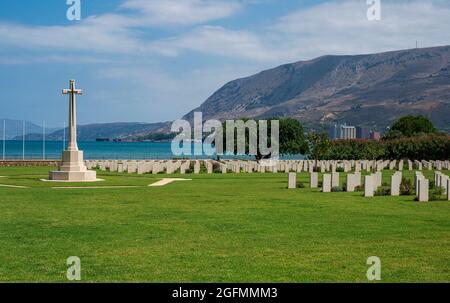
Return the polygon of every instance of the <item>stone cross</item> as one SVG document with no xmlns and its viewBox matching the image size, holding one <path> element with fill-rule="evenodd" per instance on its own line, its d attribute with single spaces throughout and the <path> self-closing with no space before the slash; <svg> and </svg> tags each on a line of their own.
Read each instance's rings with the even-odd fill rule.
<svg viewBox="0 0 450 303">
<path fill-rule="evenodd" d="M 82 91 L 75 88 L 75 80 L 70 80 L 70 88 L 62 91 L 63 94 L 69 95 L 69 143 L 67 149 L 62 152 L 62 161 L 58 171 L 51 171 L 49 174 L 49 180 L 61 182 L 92 182 L 101 181 L 96 178 L 96 171 L 88 170 L 83 159 L 83 151 L 78 150 L 76 132 L 77 134 L 76 119 L 76 95 L 81 95 Z M 101 162 L 100 165 L 95 163 L 95 167 L 99 165 L 101 170 L 106 170 L 107 166 L 105 162 Z M 92 167 L 94 167 L 93 163 Z"/>
<path fill-rule="evenodd" d="M 69 95 L 69 129 L 68 133 L 69 137 L 69 141 L 67 150 L 72 151 L 78 151 L 77 140 L 77 134 L 76 111 L 76 95 L 81 95 L 83 94 L 82 90 L 76 89 L 75 84 L 75 80 L 70 80 L 70 89 L 63 89 L 62 94 Z"/>
</svg>

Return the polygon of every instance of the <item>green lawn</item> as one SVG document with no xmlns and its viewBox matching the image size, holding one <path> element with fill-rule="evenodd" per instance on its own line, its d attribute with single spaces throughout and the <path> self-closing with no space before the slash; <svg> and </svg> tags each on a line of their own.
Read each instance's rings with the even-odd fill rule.
<svg viewBox="0 0 450 303">
<path fill-rule="evenodd" d="M 366 282 L 367 259 L 370 255 L 382 258 L 382 282 L 450 282 L 450 202 L 413 203 L 413 197 L 387 197 L 363 198 L 361 193 L 323 193 L 307 188 L 287 191 L 287 174 L 273 174 L 183 175 L 193 181 L 178 182 L 159 188 L 146 186 L 165 176 L 98 173 L 106 182 L 78 186 L 141 186 L 134 188 L 81 189 L 54 189 L 50 187 L 68 185 L 42 182 L 38 179 L 46 177 L 48 168 L 0 168 L 0 184 L 27 186 L 31 188 L 0 188 L 0 281 L 66 282 L 66 259 L 70 256 L 81 257 L 83 282 L 129 281 L 136 282 Z M 308 174 L 302 174 L 298 178 L 308 184 Z M 389 172 L 384 172 L 384 177 L 387 182 Z M 426 172 L 429 178 L 433 172 Z"/>
</svg>

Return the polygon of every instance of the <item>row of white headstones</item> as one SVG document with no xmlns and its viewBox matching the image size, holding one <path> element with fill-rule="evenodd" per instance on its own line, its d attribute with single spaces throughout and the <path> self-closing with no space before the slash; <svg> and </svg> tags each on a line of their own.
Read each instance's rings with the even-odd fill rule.
<svg viewBox="0 0 450 303">
<path fill-rule="evenodd" d="M 319 184 L 319 171 L 323 173 L 322 182 L 322 192 L 331 192 L 334 187 L 339 187 L 339 177 L 338 168 L 347 173 L 346 180 L 346 191 L 354 192 L 356 188 L 364 185 L 364 197 L 373 197 L 376 191 L 382 184 L 382 171 L 386 169 L 397 171 L 391 176 L 391 196 L 400 196 L 400 187 L 402 179 L 402 171 L 405 167 L 409 170 L 416 169 L 415 180 L 415 192 L 419 201 L 429 201 L 429 181 L 421 174 L 422 169 L 431 170 L 435 169 L 435 185 L 443 188 L 450 200 L 450 181 L 447 175 L 443 174 L 440 170 L 450 170 L 450 161 L 435 161 L 385 160 L 371 161 L 367 160 L 331 161 L 295 160 L 285 160 L 277 161 L 270 166 L 254 161 L 230 160 L 215 161 L 211 160 L 100 160 L 90 160 L 85 162 L 88 168 L 121 173 L 154 174 L 174 174 L 178 173 L 183 174 L 190 173 L 199 174 L 203 172 L 210 174 L 215 172 L 228 173 L 251 173 L 255 172 L 264 173 L 268 172 L 275 173 L 282 172 L 289 173 L 288 187 L 292 189 L 297 187 L 296 180 L 296 173 L 310 172 L 310 188 L 317 188 Z M 361 171 L 365 170 L 372 173 L 363 177 Z"/>
<path fill-rule="evenodd" d="M 434 169 L 439 170 L 445 169 L 450 170 L 450 161 L 413 161 L 405 160 L 395 161 L 385 160 L 371 161 L 367 160 L 331 161 L 295 160 L 282 160 L 274 162 L 265 162 L 234 160 L 224 160 L 220 161 L 208 160 L 143 160 L 139 161 L 135 160 L 91 160 L 86 162 L 87 169 L 93 169 L 97 168 L 104 171 L 122 172 L 144 174 L 150 173 L 157 174 L 161 173 L 172 174 L 178 173 L 184 174 L 192 171 L 195 175 L 201 173 L 203 166 L 205 172 L 211 174 L 215 172 L 228 173 L 242 173 L 240 172 L 251 173 L 255 172 L 264 173 L 269 172 L 273 173 L 284 172 L 311 172 L 319 171 L 323 173 L 328 172 L 335 172 L 338 168 L 345 172 L 355 171 L 357 173 L 364 170 L 368 172 L 374 171 L 381 171 L 386 169 L 402 171 L 404 168 L 410 170 L 416 169 L 420 171 L 424 169 L 430 170 Z"/>
<path fill-rule="evenodd" d="M 415 192 L 418 201 L 423 202 L 429 202 L 429 180 L 425 178 L 421 171 L 416 171 L 414 180 Z M 373 197 L 377 189 L 382 186 L 382 171 L 377 171 L 377 172 L 364 176 L 364 197 Z M 327 193 L 331 192 L 333 188 L 338 188 L 340 185 L 340 175 L 337 171 L 330 174 L 322 174 L 322 192 Z M 434 178 L 435 186 L 442 188 L 449 201 L 450 199 L 450 177 L 440 171 L 435 171 Z M 360 172 L 346 175 L 346 192 L 354 192 L 357 187 L 362 185 L 362 176 Z M 390 189 L 390 196 L 400 196 L 400 188 L 403 175 L 401 171 L 397 171 L 391 176 Z M 319 174 L 313 171 L 310 175 L 310 188 L 318 188 L 319 182 Z M 297 188 L 297 173 L 289 173 L 288 182 L 288 188 L 293 189 Z"/>
</svg>

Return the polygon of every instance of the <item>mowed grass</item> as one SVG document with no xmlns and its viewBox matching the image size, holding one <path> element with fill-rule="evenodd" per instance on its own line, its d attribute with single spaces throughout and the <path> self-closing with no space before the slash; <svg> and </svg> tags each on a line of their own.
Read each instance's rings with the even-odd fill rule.
<svg viewBox="0 0 450 303">
<path fill-rule="evenodd" d="M 324 193 L 307 188 L 287 191 L 287 174 L 241 174 L 187 175 L 177 176 L 194 180 L 174 183 L 159 188 L 146 186 L 166 176 L 116 174 L 99 172 L 99 177 L 107 181 L 93 184 L 70 184 L 70 186 L 140 186 L 135 188 L 82 189 L 55 189 L 51 187 L 68 185 L 38 181 L 47 176 L 48 168 L 0 168 L 0 184 L 21 185 L 31 188 L 0 188 L 0 281 L 51 282 L 66 282 L 66 259 L 70 256 L 81 257 L 82 282 L 366 282 L 367 261 L 368 256 L 379 256 L 382 262 L 382 282 L 450 282 L 450 202 L 413 203 L 413 196 L 363 198 L 361 193 Z M 298 178 L 308 185 L 308 174 L 299 174 Z M 391 172 L 384 171 L 384 180 L 388 182 Z M 412 172 L 404 172 L 405 176 L 412 177 Z M 432 172 L 425 172 L 428 177 L 432 178 Z"/>
</svg>

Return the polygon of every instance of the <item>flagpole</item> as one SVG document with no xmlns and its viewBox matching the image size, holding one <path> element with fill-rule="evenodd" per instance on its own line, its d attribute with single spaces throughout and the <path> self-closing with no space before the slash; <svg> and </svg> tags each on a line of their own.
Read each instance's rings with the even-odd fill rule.
<svg viewBox="0 0 450 303">
<path fill-rule="evenodd" d="M 22 159 L 25 160 L 25 121 L 23 121 L 23 141 L 22 144 L 23 142 L 22 146 L 23 144 L 22 148 L 23 146 L 22 155 Z"/>
<path fill-rule="evenodd" d="M 46 157 L 45 156 L 45 151 L 46 153 L 45 146 L 45 121 L 43 121 L 43 159 L 44 161 Z"/>
<path fill-rule="evenodd" d="M 6 120 L 3 120 L 3 160 L 5 160 L 5 152 L 6 136 Z"/>
</svg>

